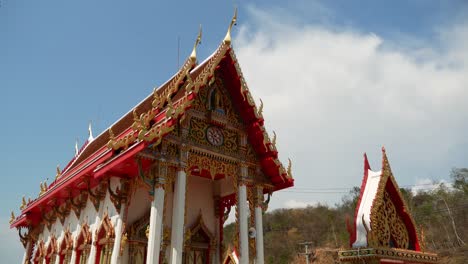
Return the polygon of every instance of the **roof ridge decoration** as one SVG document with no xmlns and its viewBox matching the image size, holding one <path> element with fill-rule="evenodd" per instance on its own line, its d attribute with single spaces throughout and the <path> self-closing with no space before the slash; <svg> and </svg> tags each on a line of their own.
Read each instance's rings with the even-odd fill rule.
<svg viewBox="0 0 468 264">
<path fill-rule="evenodd" d="M 170 80 L 154 90 L 152 96 L 147 97 L 147 105 L 139 104 L 133 109 L 133 123 L 131 113 L 128 117 L 131 123 L 124 128 L 118 127 L 119 122 L 115 123 L 91 142 L 87 141 L 79 151 L 78 156 L 74 157 L 64 169 L 60 178 L 61 186 L 65 186 L 68 181 L 81 174 L 73 170 L 75 165 L 79 166 L 89 159 L 94 158 L 93 162 L 112 155 L 107 150 L 116 151 L 121 150 L 125 151 L 136 143 L 151 143 L 155 146 L 159 144 L 164 136 L 173 130 L 177 123 L 184 121 L 186 109 L 190 108 L 200 89 L 215 82 L 215 72 L 219 67 L 223 59 L 229 57 L 229 66 L 234 68 L 232 73 L 236 73 L 238 85 L 239 98 L 252 115 L 245 121 L 251 123 L 253 129 L 260 140 L 257 151 L 268 153 L 261 165 L 270 166 L 266 173 L 275 178 L 274 182 L 275 188 L 281 189 L 293 185 L 293 180 L 290 165 L 287 170 L 279 160 L 277 151 L 264 126 L 263 111 L 263 101 L 260 100 L 260 108 L 257 107 L 244 78 L 229 38 L 231 31 L 237 20 L 237 10 L 234 15 L 228 28 L 227 37 L 219 45 L 215 52 L 198 66 L 196 59 L 196 48 L 200 44 L 202 35 L 200 30 L 194 45 L 194 50 L 179 70 Z M 48 188 L 46 182 L 40 183 L 41 191 L 38 198 L 34 200 L 33 206 L 39 205 L 38 203 L 51 188 L 58 187 L 55 180 Z M 12 226 L 24 225 L 26 218 L 23 214 L 13 222 Z M 84 150 L 95 145 L 92 151 L 82 159 Z M 23 212 L 29 210 L 31 204 L 29 202 Z M 107 141 L 106 143 L 100 141 L 101 137 Z M 118 135 L 114 134 L 114 130 L 118 131 Z"/>
<path fill-rule="evenodd" d="M 351 244 L 354 248 L 358 247 L 385 248 L 395 248 L 419 251 L 421 250 L 415 223 L 410 213 L 393 175 L 386 153 L 385 148 L 382 148 L 382 168 L 380 172 L 371 172 L 366 153 L 364 156 L 364 177 L 358 202 L 355 214 L 355 229 L 351 235 Z M 363 243 L 363 234 L 367 242 Z"/>
<path fill-rule="evenodd" d="M 190 75 L 196 64 L 196 47 L 200 44 L 202 35 L 201 26 L 191 54 L 169 84 L 168 89 L 154 89 L 153 94 L 152 109 L 138 116 L 136 107 L 133 112 L 134 121 L 132 125 L 132 132 L 127 134 L 120 138 L 115 136 L 111 128 L 109 128 L 110 139 L 107 145 L 110 149 L 117 150 L 121 148 L 126 149 L 132 144 L 138 140 L 147 141 L 147 142 L 155 140 L 155 145 L 159 145 L 163 136 L 175 129 L 168 121 L 179 119 L 183 121 L 183 116 L 186 109 L 191 106 L 191 100 L 188 98 L 193 94 L 197 94 L 200 88 L 214 81 L 214 72 L 217 66 L 223 57 L 230 48 L 230 32 L 237 19 L 237 8 L 231 22 L 226 37 L 216 51 L 206 63 L 207 67 L 204 67 L 201 73 L 193 80 Z M 171 99 L 179 90 L 183 84 L 185 87 L 185 95 L 174 104 Z M 156 116 L 165 110 L 165 118 L 159 119 L 160 122 L 155 121 Z M 167 109 L 162 108 L 167 105 Z"/>
<path fill-rule="evenodd" d="M 231 43 L 231 31 L 233 26 L 236 25 L 237 19 L 237 8 L 236 6 L 233 17 L 229 26 L 225 37 L 223 41 L 224 44 L 230 45 Z"/>
<path fill-rule="evenodd" d="M 176 110 L 174 110 L 171 98 L 179 91 L 180 86 L 184 83 L 184 79 L 191 80 L 190 75 L 190 71 L 195 67 L 197 62 L 196 55 L 196 47 L 200 44 L 202 35 L 201 26 L 191 54 L 186 60 L 169 84 L 168 89 L 161 91 L 161 89 L 154 88 L 153 95 L 152 108 L 145 113 L 137 114 L 137 107 L 133 111 L 133 117 L 134 121 L 132 125 L 133 132 L 120 138 L 116 138 L 110 126 L 109 131 L 110 139 L 106 146 L 115 150 L 121 148 L 127 149 L 129 145 L 138 140 L 151 141 L 156 138 L 160 140 L 162 136 L 172 131 L 171 126 L 161 126 L 168 122 L 154 127 L 154 118 L 162 111 L 164 106 L 166 105 L 174 111 L 165 111 L 170 115 L 165 117 L 175 117 L 182 112 L 182 107 L 180 107 Z"/>
</svg>

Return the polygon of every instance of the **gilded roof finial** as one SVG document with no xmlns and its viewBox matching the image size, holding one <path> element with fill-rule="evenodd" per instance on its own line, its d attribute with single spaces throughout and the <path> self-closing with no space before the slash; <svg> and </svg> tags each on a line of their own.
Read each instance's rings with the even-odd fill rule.
<svg viewBox="0 0 468 264">
<path fill-rule="evenodd" d="M 9 224 L 12 224 L 16 218 L 13 211 L 11 211 L 11 216 L 9 222 Z"/>
<path fill-rule="evenodd" d="M 136 109 L 135 107 L 132 112 L 133 116 L 133 119 L 134 121 L 138 121 L 139 120 Z"/>
<path fill-rule="evenodd" d="M 47 182 L 45 181 L 43 182 L 41 182 L 40 185 L 40 191 L 39 196 L 40 196 L 46 192 L 47 190 Z"/>
<path fill-rule="evenodd" d="M 88 138 L 88 142 L 92 142 L 90 141 L 94 140 L 93 134 L 92 131 L 92 124 L 90 120 L 88 130 L 89 137 Z"/>
<path fill-rule="evenodd" d="M 287 172 L 290 178 L 291 176 L 292 178 L 292 162 L 290 158 L 288 158 L 288 165 Z"/>
<path fill-rule="evenodd" d="M 21 211 L 22 210 L 27 207 L 26 206 L 26 204 L 27 206 L 25 196 L 23 196 L 22 199 L 22 203 L 20 207 Z"/>
<path fill-rule="evenodd" d="M 112 127 L 111 127 L 108 129 L 109 135 L 110 140 L 114 140 L 115 138 L 115 136 L 112 130 Z"/>
<path fill-rule="evenodd" d="M 191 61 L 194 63 L 196 63 L 197 57 L 196 53 L 196 49 L 199 44 L 201 44 L 202 32 L 202 28 L 200 23 L 199 32 L 193 48 L 192 52 L 190 56 Z"/>
<path fill-rule="evenodd" d="M 223 41 L 225 44 L 230 45 L 231 43 L 231 30 L 234 25 L 236 25 L 237 19 L 237 6 L 235 9 L 234 15 L 228 28 L 228 30 L 226 35 Z"/>
<path fill-rule="evenodd" d="M 57 165 L 56 170 L 56 174 L 55 179 L 58 179 L 61 175 L 62 174 L 60 169 L 59 165 Z"/>
</svg>

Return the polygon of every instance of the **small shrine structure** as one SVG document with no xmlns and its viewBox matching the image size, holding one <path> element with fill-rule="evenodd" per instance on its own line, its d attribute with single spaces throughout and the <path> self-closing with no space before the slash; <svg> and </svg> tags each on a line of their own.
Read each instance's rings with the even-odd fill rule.
<svg viewBox="0 0 468 264">
<path fill-rule="evenodd" d="M 287 168 L 279 161 L 275 137 L 270 137 L 265 127 L 262 113 L 263 105 L 257 106 L 244 79 L 231 43 L 231 29 L 237 20 L 234 15 L 225 38 L 211 56 L 201 63 L 197 62 L 196 49 L 201 39 L 201 29 L 192 52 L 177 73 L 97 137 L 90 137 L 62 171 L 58 167 L 54 182 L 41 184 L 38 197 L 28 200 L 24 197 L 17 218 L 12 211 L 10 226 L 18 229 L 25 251 L 22 263 L 71 263 L 75 264 L 88 263 L 164 263 L 181 264 L 221 263 L 225 249 L 223 243 L 223 225 L 229 214 L 231 207 L 235 206 L 237 234 L 235 244 L 239 263 L 264 263 L 262 214 L 272 192 L 293 186 L 290 162 Z M 257 236 L 249 236 L 249 230 Z"/>
<path fill-rule="evenodd" d="M 391 170 L 384 147 L 382 149 L 382 167 L 380 171 L 372 171 L 366 156 L 364 154 L 364 176 L 355 212 L 354 223 L 352 226 L 348 223 L 348 231 L 350 234 L 350 249 L 338 251 L 338 256 L 340 263 L 346 263 L 395 264 L 438 263 L 438 258 L 436 254 L 423 251 L 423 241 L 421 241 L 417 231 L 415 223 L 402 195 Z"/>
</svg>

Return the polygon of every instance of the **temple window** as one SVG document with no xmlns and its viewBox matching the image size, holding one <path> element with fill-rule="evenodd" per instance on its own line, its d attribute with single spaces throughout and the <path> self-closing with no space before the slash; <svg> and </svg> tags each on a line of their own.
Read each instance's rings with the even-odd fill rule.
<svg viewBox="0 0 468 264">
<path fill-rule="evenodd" d="M 37 248 L 33 258 L 33 263 L 38 264 L 40 263 L 41 264 L 43 263 L 45 254 L 44 243 L 41 239 L 37 245 Z"/>
<path fill-rule="evenodd" d="M 96 260 L 99 261 L 95 263 L 106 264 L 110 264 L 113 247 L 115 234 L 111 221 L 106 212 L 100 226 L 96 232 L 97 241 L 96 245 L 97 247 Z"/>
<path fill-rule="evenodd" d="M 80 233 L 77 239 L 76 248 L 76 257 L 77 261 L 76 263 L 82 264 L 86 264 L 88 261 L 91 245 L 91 234 L 89 230 L 89 226 L 86 224 L 84 225 L 83 225 Z"/>
<path fill-rule="evenodd" d="M 73 241 L 70 230 L 66 230 L 65 233 L 64 237 L 61 242 L 59 248 L 59 254 L 58 252 L 59 258 L 59 263 L 61 264 L 70 263 L 72 252 L 73 245 Z"/>
<path fill-rule="evenodd" d="M 50 241 L 46 251 L 45 258 L 45 262 L 46 264 L 55 263 L 57 254 L 57 242 L 55 236 L 52 236 L 51 241 Z"/>
</svg>

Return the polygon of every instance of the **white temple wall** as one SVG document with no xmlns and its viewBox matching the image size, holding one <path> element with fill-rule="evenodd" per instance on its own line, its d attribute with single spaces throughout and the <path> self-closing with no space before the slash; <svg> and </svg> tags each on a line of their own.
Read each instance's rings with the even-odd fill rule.
<svg viewBox="0 0 468 264">
<path fill-rule="evenodd" d="M 130 203 L 128 208 L 127 219 L 127 226 L 142 218 L 145 214 L 149 212 L 151 204 L 150 197 L 147 189 L 143 188 L 138 188 L 135 192 L 135 193 L 131 195 L 130 199 Z"/>
<path fill-rule="evenodd" d="M 195 176 L 190 176 L 189 181 L 188 179 L 189 185 L 187 191 L 186 207 L 191 209 L 186 212 L 187 216 L 186 228 L 191 228 L 197 221 L 201 210 L 203 217 L 204 223 L 211 233 L 212 235 L 216 235 L 216 227 L 214 203 L 213 183 L 211 179 L 204 178 Z"/>
<path fill-rule="evenodd" d="M 225 177 L 225 178 L 218 180 L 219 184 L 220 194 L 218 194 L 222 197 L 231 194 L 235 192 L 233 185 L 233 178 L 231 177 Z"/>
</svg>

